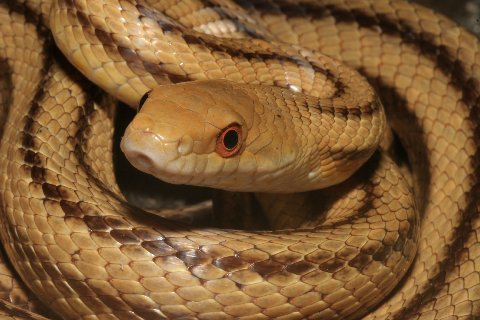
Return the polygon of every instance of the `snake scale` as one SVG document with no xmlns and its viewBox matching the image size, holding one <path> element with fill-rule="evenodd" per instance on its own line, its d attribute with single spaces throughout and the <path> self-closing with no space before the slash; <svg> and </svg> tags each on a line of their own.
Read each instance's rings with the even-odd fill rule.
<svg viewBox="0 0 480 320">
<path fill-rule="evenodd" d="M 0 2 L 0 169 L 1 240 L 3 245 L 0 288 L 0 313 L 4 319 L 39 319 L 43 316 L 70 319 L 227 319 L 231 318 L 252 319 L 474 319 L 480 317 L 480 183 L 480 97 L 480 53 L 478 39 L 439 14 L 403 1 L 264 0 L 118 1 L 56 0 L 54 11 L 49 0 L 8 0 Z M 357 77 L 353 71 L 329 68 L 336 63 L 316 51 L 338 59 L 364 76 L 379 94 L 391 126 L 407 156 L 416 198 L 392 161 L 377 151 L 359 171 L 337 187 L 306 193 L 306 197 L 326 207 L 326 218 L 313 218 L 307 213 L 297 230 L 249 231 L 190 227 L 153 216 L 124 202 L 112 172 L 114 100 L 104 91 L 132 106 L 137 105 L 144 93 L 155 86 L 201 79 L 227 79 L 276 85 L 298 91 L 297 84 L 308 86 L 314 68 L 335 103 L 336 93 L 348 102 L 361 100 L 370 91 L 361 78 L 357 87 L 347 81 Z M 332 127 L 343 126 L 359 114 L 336 107 L 322 113 L 335 119 Z M 198 89 L 188 82 L 178 92 L 211 92 L 212 88 Z M 311 85 L 300 89 L 322 97 Z M 298 96 L 283 90 L 281 94 L 289 98 Z M 99 83 L 104 92 L 85 78 Z M 345 98 L 350 89 L 358 94 Z M 280 228 L 289 216 L 280 219 Z"/>
</svg>

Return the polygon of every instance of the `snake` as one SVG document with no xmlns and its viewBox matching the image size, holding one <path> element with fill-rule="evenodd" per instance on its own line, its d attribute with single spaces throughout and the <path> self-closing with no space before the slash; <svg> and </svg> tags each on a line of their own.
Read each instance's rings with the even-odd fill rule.
<svg viewBox="0 0 480 320">
<path fill-rule="evenodd" d="M 137 0 L 9 0 L 0 2 L 0 166 L 1 258 L 0 313 L 4 319 L 359 319 L 474 319 L 480 317 L 479 155 L 480 129 L 480 54 L 478 38 L 431 9 L 403 1 L 223 0 L 161 1 Z M 171 183 L 215 187 L 234 192 L 252 192 L 271 229 L 246 230 L 192 225 L 156 216 L 125 201 L 113 173 L 114 123 L 118 100 L 139 111 L 124 134 L 121 147 L 135 167 Z M 172 210 L 195 213 L 196 205 Z"/>
</svg>

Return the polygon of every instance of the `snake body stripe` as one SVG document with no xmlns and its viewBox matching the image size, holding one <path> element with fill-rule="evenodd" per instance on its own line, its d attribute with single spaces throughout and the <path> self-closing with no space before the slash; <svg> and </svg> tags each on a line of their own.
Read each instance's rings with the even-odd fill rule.
<svg viewBox="0 0 480 320">
<path fill-rule="evenodd" d="M 39 93 L 30 106 L 27 98 L 15 91 L 13 99 L 20 110 L 30 110 L 27 120 L 22 122 L 15 109 L 9 110 L 10 121 L 5 125 L 5 135 L 2 140 L 2 151 L 6 150 L 13 132 L 17 132 L 12 123 L 23 122 L 24 138 L 20 140 L 23 150 L 16 154 L 23 154 L 24 164 L 19 172 L 16 168 L 17 161 L 1 158 L 2 163 L 8 163 L 9 173 L 21 177 L 25 173 L 33 183 L 30 187 L 34 193 L 30 201 L 33 209 L 49 212 L 49 217 L 46 221 L 39 215 L 32 221 L 29 215 L 25 215 L 30 227 L 37 225 L 44 233 L 44 239 L 49 245 L 45 248 L 40 242 L 31 247 L 21 218 L 7 220 L 20 224 L 15 228 L 10 229 L 9 235 L 13 240 L 2 237 L 10 257 L 18 257 L 12 260 L 27 283 L 44 301 L 48 301 L 56 311 L 66 317 L 87 317 L 93 314 L 120 317 L 139 317 L 143 318 L 168 316 L 193 315 L 186 309 L 195 310 L 203 317 L 222 317 L 226 314 L 218 310 L 218 302 L 228 304 L 227 294 L 217 294 L 214 300 L 205 300 L 205 304 L 181 301 L 189 295 L 179 287 L 164 296 L 157 288 L 166 288 L 166 282 L 158 282 L 154 288 L 147 280 L 157 278 L 143 273 L 155 267 L 147 259 L 142 262 L 133 260 L 119 268 L 113 262 L 101 266 L 113 276 L 109 281 L 94 280 L 90 277 L 102 274 L 102 268 L 96 268 L 93 264 L 115 258 L 125 259 L 125 254 L 129 257 L 140 257 L 142 251 L 157 257 L 155 261 L 166 268 L 173 268 L 166 277 L 157 275 L 158 279 L 168 279 L 181 287 L 179 281 L 189 280 L 184 278 L 175 278 L 172 270 L 187 265 L 189 270 L 202 271 L 198 266 L 209 265 L 210 258 L 228 250 L 208 243 L 210 234 L 216 239 L 221 238 L 231 246 L 233 240 L 238 244 L 254 246 L 255 250 L 246 255 L 244 248 L 236 248 L 238 255 L 216 256 L 215 267 L 235 275 L 237 269 L 245 266 L 244 258 L 251 263 L 249 268 L 266 278 L 279 268 L 279 261 L 289 266 L 285 269 L 295 274 L 303 274 L 311 269 L 310 261 L 288 261 L 288 255 L 275 255 L 278 246 L 312 236 L 307 229 L 299 230 L 300 239 L 290 234 L 272 247 L 267 246 L 268 240 L 277 241 L 277 237 L 269 238 L 268 233 L 237 233 L 208 230 L 184 230 L 184 234 L 179 234 L 176 225 L 163 221 L 148 224 L 154 229 L 144 228 L 149 218 L 122 203 L 119 198 L 107 191 L 113 182 L 104 171 L 112 170 L 104 160 L 110 156 L 109 146 L 100 155 L 92 156 L 92 151 L 100 145 L 95 139 L 95 133 L 100 133 L 98 123 L 110 124 L 108 107 L 101 106 L 106 102 L 97 99 L 86 113 L 83 108 L 92 97 L 85 93 L 87 88 L 74 82 L 82 79 L 56 58 L 51 68 L 44 62 L 39 64 L 49 68 L 48 76 L 42 77 L 47 85 L 45 89 L 38 88 L 39 79 L 28 92 Z M 467 318 L 478 316 L 478 297 L 475 290 L 479 286 L 474 277 L 478 274 L 478 268 L 466 275 L 475 258 L 475 243 L 479 242 L 472 238 L 478 228 L 478 205 L 476 201 L 478 193 L 475 183 L 471 183 L 470 191 L 465 191 L 464 196 L 470 202 L 463 205 L 463 216 L 451 226 L 458 231 L 457 237 L 443 241 L 448 249 L 439 255 L 439 269 L 432 268 L 425 279 L 425 272 L 412 272 L 415 281 L 408 280 L 385 301 L 385 305 L 373 310 L 371 316 L 380 318 L 393 317 L 399 318 L 441 317 L 448 313 Z M 230 315 L 252 312 L 263 306 L 263 311 L 256 313 L 258 317 L 278 316 L 289 313 L 294 318 L 313 316 L 336 316 L 334 311 L 318 302 L 299 311 L 291 306 L 301 306 L 301 299 L 308 301 L 316 292 L 299 293 L 306 288 L 300 283 L 295 283 L 279 291 L 284 294 L 290 290 L 296 291 L 297 299 L 290 297 L 289 302 L 272 307 L 272 303 L 280 296 L 275 292 L 266 299 L 258 297 L 236 307 L 226 307 L 223 311 Z M 459 59 L 440 60 L 444 75 L 455 69 L 453 85 L 468 84 L 466 92 L 461 94 L 459 100 L 469 104 L 470 122 L 461 124 L 462 129 L 469 123 L 475 130 L 473 138 L 478 137 L 478 90 L 478 80 L 468 80 L 468 67 L 461 73 Z M 57 89 L 70 86 L 79 106 L 73 106 L 66 102 L 64 107 L 73 108 L 66 114 L 72 114 L 74 127 L 69 126 L 62 116 L 57 119 L 67 131 L 67 149 L 51 150 L 41 139 L 48 138 L 60 147 L 64 142 L 65 134 L 55 135 L 58 126 L 53 118 L 51 127 L 44 126 L 48 121 L 48 110 L 58 109 L 60 104 L 51 104 L 55 92 L 60 93 L 58 100 L 65 98 L 65 91 Z M 365 247 L 366 251 L 349 265 L 363 268 L 372 260 L 383 260 L 391 250 L 387 248 L 378 251 Z M 358 206 L 359 217 L 341 220 L 342 224 L 348 224 L 369 215 L 376 205 L 373 199 L 367 197 Z M 322 263 L 322 254 L 313 255 L 323 271 L 334 272 L 344 265 L 343 259 L 349 255 L 346 251 L 342 257 L 333 259 L 328 263 Z M 2 212 L 10 214 L 14 204 L 10 191 L 5 191 L 4 184 L 9 179 L 2 175 Z M 468 155 L 472 163 L 466 166 L 474 182 L 478 178 L 477 147 Z M 388 88 L 394 88 L 391 80 L 379 77 L 367 67 L 362 71 L 374 82 Z M 68 257 L 52 246 L 49 227 L 59 231 L 57 247 L 67 251 L 77 247 Z M 330 14 L 344 10 L 344 14 L 336 14 L 341 17 L 351 16 L 362 17 L 362 11 L 346 8 L 331 10 Z M 260 294 L 243 282 L 235 300 L 245 299 L 245 293 Z M 79 274 L 70 273 L 75 269 L 65 269 L 71 260 L 87 277 L 86 281 L 79 279 Z M 138 283 L 148 286 L 148 294 L 141 298 L 128 290 L 139 290 Z M 437 57 L 444 56 L 441 49 L 434 49 L 431 38 L 424 45 L 428 54 L 441 52 Z M 98 242 L 105 246 L 96 253 L 83 244 L 78 248 L 79 239 L 91 246 Z M 387 35 L 393 26 L 387 18 L 377 22 Z M 151 299 L 157 302 L 168 297 L 178 303 L 170 306 L 160 303 L 158 308 L 152 304 Z M 435 301 L 444 301 L 446 296 L 444 288 L 448 288 L 449 294 L 457 293 L 456 298 L 445 305 Z M 416 175 L 423 164 L 416 154 L 411 160 Z M 274 260 L 260 260 L 262 255 L 258 250 L 272 252 Z M 24 183 L 18 180 L 19 189 L 12 183 L 13 189 L 21 195 L 25 192 Z M 80 179 L 73 184 L 68 178 L 57 181 L 59 173 Z M 395 89 L 391 89 L 395 95 L 406 98 L 401 100 L 409 102 L 409 96 Z M 27 25 L 27 30 L 23 36 L 28 37 L 32 31 L 28 28 L 37 26 L 40 20 Z M 414 45 L 423 41 L 419 38 L 411 41 L 403 35 L 404 41 Z M 33 227 L 30 232 L 35 241 L 41 240 Z M 416 264 L 430 262 L 418 262 L 431 252 L 421 252 Z M 130 281 L 135 272 L 142 274 L 141 280 Z M 23 210 L 28 206 L 18 197 L 16 201 Z M 457 297 L 466 290 L 468 299 L 463 301 Z M 204 293 L 201 286 L 190 286 L 199 294 Z M 477 41 L 467 36 L 465 42 L 476 45 Z M 478 57 L 469 62 L 477 69 Z M 458 248 L 462 248 L 463 256 L 455 257 Z M 420 188 L 420 199 L 429 192 Z M 453 285 L 455 279 L 463 282 L 464 286 Z M 52 263 L 53 256 L 58 260 L 67 259 L 57 264 Z M 20 13 L 19 4 L 9 7 Z M 418 297 L 424 300 L 425 304 L 416 305 Z M 116 297 L 114 290 L 127 291 Z M 206 281 L 202 286 L 210 289 L 212 284 Z M 433 165 L 437 164 L 424 153 L 426 162 L 433 161 Z M 73 230 L 70 236 L 65 236 L 66 229 Z M 429 180 L 419 182 L 421 188 L 426 184 Z M 409 228 L 410 240 L 415 228 Z M 433 286 L 423 285 L 431 279 Z M 368 22 L 370 30 L 374 24 L 367 18 Z M 20 88 L 18 80 L 14 79 L 15 86 Z M 38 110 L 47 111 L 41 117 Z M 82 233 L 86 225 L 89 233 Z M 341 39 L 355 41 L 347 36 Z M 401 142 L 409 145 L 408 138 Z M 393 31 L 395 37 L 402 32 Z M 407 31 L 408 37 L 416 33 Z M 346 61 L 352 64 L 352 59 L 347 57 Z M 385 1 L 387 7 L 394 4 Z M 236 280 L 248 281 L 248 277 Z M 258 12 L 269 7 L 264 5 Z M 470 228 L 462 229 L 464 223 Z M 23 19 L 13 14 L 14 19 Z M 100 179 L 93 177 L 98 172 Z M 89 141 L 86 146 L 79 143 Z M 340 230 L 336 237 L 342 237 Z M 7 54 L 8 59 L 12 59 L 11 54 Z M 323 228 L 318 228 L 319 236 Z M 47 253 L 52 249 L 52 257 Z M 119 275 L 124 279 L 113 278 Z M 427 232 L 424 237 L 432 236 Z M 333 49 L 327 45 L 327 51 Z M 34 52 L 43 46 L 37 46 Z M 467 275 L 470 285 L 466 283 Z M 420 285 L 415 287 L 416 280 Z M 78 128 L 83 126 L 84 132 Z M 72 172 L 65 170 L 74 168 Z M 200 247 L 195 243 L 203 243 Z M 12 150 L 18 150 L 14 145 Z M 106 287 L 111 291 L 105 292 Z M 269 26 L 268 21 L 263 24 Z M 37 200 L 38 195 L 42 201 Z"/>
</svg>

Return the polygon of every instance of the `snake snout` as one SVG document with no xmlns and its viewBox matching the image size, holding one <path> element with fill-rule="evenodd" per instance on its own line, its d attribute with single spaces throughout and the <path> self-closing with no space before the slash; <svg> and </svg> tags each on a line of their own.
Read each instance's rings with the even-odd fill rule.
<svg viewBox="0 0 480 320">
<path fill-rule="evenodd" d="M 142 171 L 153 174 L 159 167 L 162 167 L 179 157 L 177 143 L 162 141 L 156 134 L 149 131 L 131 129 L 127 129 L 120 146 L 127 159 L 131 162 L 133 166 Z"/>
<path fill-rule="evenodd" d="M 130 152 L 130 156 L 128 158 L 135 167 L 140 168 L 147 170 L 153 167 L 153 159 L 144 153 L 138 152 Z"/>
</svg>

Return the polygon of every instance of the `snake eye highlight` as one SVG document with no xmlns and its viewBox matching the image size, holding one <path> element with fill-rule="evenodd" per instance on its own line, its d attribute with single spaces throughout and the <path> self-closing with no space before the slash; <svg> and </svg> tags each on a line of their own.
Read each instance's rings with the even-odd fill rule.
<svg viewBox="0 0 480 320">
<path fill-rule="evenodd" d="M 221 157 L 227 158 L 237 154 L 240 149 L 241 145 L 242 137 L 242 129 L 240 125 L 236 123 L 233 123 L 225 128 L 221 131 L 217 138 L 216 145 L 216 151 Z"/>
<path fill-rule="evenodd" d="M 152 90 L 147 91 L 145 94 L 144 94 L 140 100 L 137 108 L 137 112 L 139 112 L 143 106 L 148 97 Z"/>
</svg>

